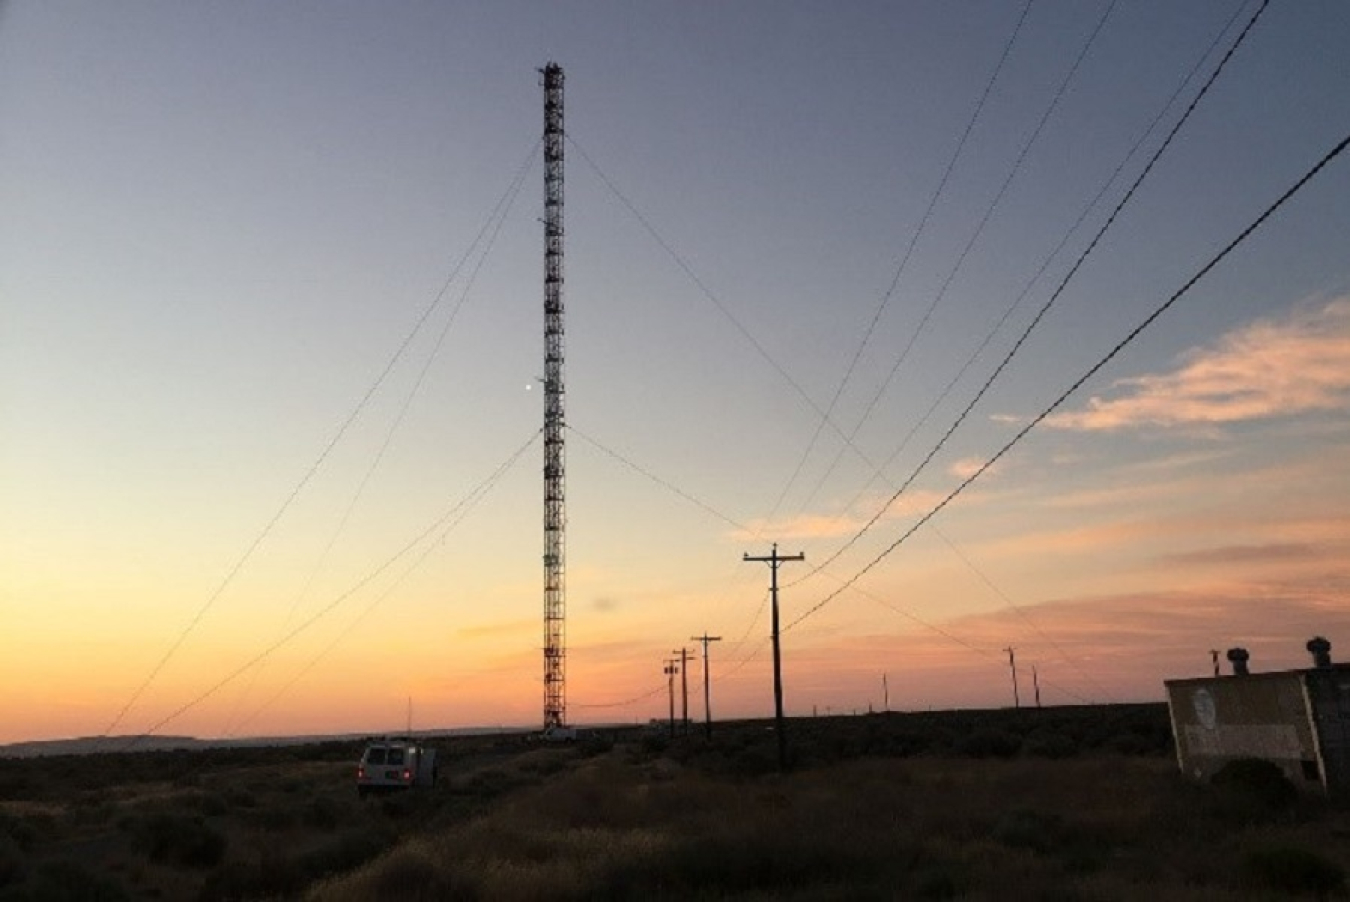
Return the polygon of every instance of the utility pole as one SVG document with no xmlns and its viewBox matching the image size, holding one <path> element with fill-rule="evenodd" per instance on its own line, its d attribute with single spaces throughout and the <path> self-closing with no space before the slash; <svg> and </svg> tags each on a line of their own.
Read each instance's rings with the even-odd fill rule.
<svg viewBox="0 0 1350 902">
<path fill-rule="evenodd" d="M 1220 677 L 1219 650 L 1215 649 L 1211 649 L 1210 651 L 1213 667 L 1213 674 L 1215 678 Z"/>
<path fill-rule="evenodd" d="M 664 672 L 667 676 L 668 680 L 669 714 L 669 726 L 670 736 L 673 740 L 675 736 L 675 713 L 673 689 L 673 678 L 679 669 L 676 663 L 672 658 L 665 661 Z"/>
<path fill-rule="evenodd" d="M 889 703 L 888 674 L 884 673 L 883 672 L 882 682 L 883 686 L 884 706 L 884 711 L 890 712 Z"/>
<path fill-rule="evenodd" d="M 542 71 L 544 94 L 544 317 L 545 321 L 544 402 L 544 555 L 544 729 L 566 726 L 565 685 L 565 469 L 563 248 L 564 152 L 563 101 L 564 76 L 562 68 L 551 61 Z"/>
<path fill-rule="evenodd" d="M 689 650 L 683 647 L 671 653 L 680 655 L 680 664 L 682 680 L 682 709 L 683 731 L 687 736 L 690 729 L 690 723 L 688 713 L 687 663 L 689 658 Z"/>
<path fill-rule="evenodd" d="M 705 737 L 711 740 L 710 678 L 709 661 L 709 642 L 721 641 L 721 637 L 710 636 L 706 633 L 701 636 L 691 637 L 691 641 L 698 641 L 703 643 L 703 669 L 705 704 Z"/>
<path fill-rule="evenodd" d="M 775 721 L 778 745 L 779 770 L 787 770 L 787 759 L 782 694 L 780 634 L 780 620 L 778 598 L 778 567 L 785 562 L 805 560 L 803 552 L 789 556 L 780 556 L 774 542 L 770 556 L 751 556 L 747 553 L 743 555 L 743 562 L 763 562 L 769 564 L 771 573 L 772 635 L 775 712 Z"/>
<path fill-rule="evenodd" d="M 1008 652 L 1010 668 L 1011 670 L 1015 708 L 1020 708 L 1020 702 L 1016 670 L 1014 648 L 1008 647 L 1003 650 Z"/>
<path fill-rule="evenodd" d="M 1038 709 L 1042 707 L 1038 677 L 1038 673 L 1036 665 L 1032 665 L 1033 676 L 1033 680 L 1035 699 L 1035 704 Z"/>
</svg>

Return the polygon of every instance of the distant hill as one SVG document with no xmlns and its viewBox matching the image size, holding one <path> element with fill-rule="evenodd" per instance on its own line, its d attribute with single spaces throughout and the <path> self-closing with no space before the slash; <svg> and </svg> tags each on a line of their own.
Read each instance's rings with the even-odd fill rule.
<svg viewBox="0 0 1350 902">
<path fill-rule="evenodd" d="M 207 739 L 184 736 L 142 735 L 123 735 L 107 737 L 87 737 L 53 740 L 29 741 L 0 746 L 0 757 L 21 758 L 66 755 L 82 755 L 114 752 L 137 751 L 141 752 L 241 747 L 268 747 L 364 740 L 384 733 L 350 733 L 345 734 Z M 488 727 L 419 731 L 413 731 L 412 737 L 426 739 L 453 736 L 474 736 L 530 732 L 527 728 Z"/>
</svg>

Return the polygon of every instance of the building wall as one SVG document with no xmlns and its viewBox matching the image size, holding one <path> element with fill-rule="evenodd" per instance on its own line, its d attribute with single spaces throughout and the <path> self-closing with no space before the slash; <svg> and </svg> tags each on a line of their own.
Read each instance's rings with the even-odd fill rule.
<svg viewBox="0 0 1350 902">
<path fill-rule="evenodd" d="M 1245 757 L 1263 758 L 1277 764 L 1296 785 L 1324 786 L 1308 698 L 1305 694 L 1303 672 L 1283 672 L 1243 676 L 1167 681 L 1166 686 L 1179 764 L 1183 772 L 1200 779 L 1208 779 L 1228 761 Z"/>
<path fill-rule="evenodd" d="M 1350 667 L 1341 664 L 1335 668 L 1305 672 L 1305 681 L 1308 703 L 1316 726 L 1318 743 L 1328 788 L 1340 791 L 1350 790 Z"/>
</svg>

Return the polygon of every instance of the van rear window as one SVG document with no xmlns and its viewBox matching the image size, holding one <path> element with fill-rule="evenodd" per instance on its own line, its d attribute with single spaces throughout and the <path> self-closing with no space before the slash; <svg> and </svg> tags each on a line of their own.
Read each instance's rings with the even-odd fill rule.
<svg viewBox="0 0 1350 902">
<path fill-rule="evenodd" d="M 402 765 L 404 762 L 404 750 L 401 748 L 389 748 L 388 755 L 386 763 L 390 765 Z"/>
<path fill-rule="evenodd" d="M 372 765 L 381 765 L 386 763 L 386 747 L 374 747 L 368 749 L 366 755 L 366 763 Z M 391 761 L 390 763 L 400 763 Z"/>
</svg>

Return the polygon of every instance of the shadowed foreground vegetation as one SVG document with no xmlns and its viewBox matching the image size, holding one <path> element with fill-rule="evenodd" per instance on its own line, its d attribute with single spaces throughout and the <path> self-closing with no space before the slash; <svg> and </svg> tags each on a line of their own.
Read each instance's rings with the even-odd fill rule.
<svg viewBox="0 0 1350 902">
<path fill-rule="evenodd" d="M 303 897 L 318 900 L 421 899 L 1183 899 L 1348 898 L 1344 878 L 1350 858 L 1350 811 L 1339 802 L 1303 795 L 1260 763 L 1237 765 L 1213 786 L 1191 784 L 1175 772 L 1162 705 L 808 719 L 790 723 L 793 771 L 776 773 L 774 736 L 763 721 L 719 725 L 712 742 L 650 729 L 614 730 L 569 746 L 530 746 L 516 736 L 442 741 L 442 785 L 424 792 L 358 802 L 351 779 L 358 744 L 0 761 L 0 900 L 238 899 Z"/>
</svg>

